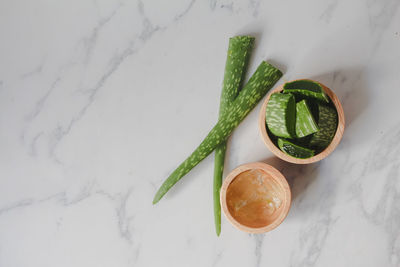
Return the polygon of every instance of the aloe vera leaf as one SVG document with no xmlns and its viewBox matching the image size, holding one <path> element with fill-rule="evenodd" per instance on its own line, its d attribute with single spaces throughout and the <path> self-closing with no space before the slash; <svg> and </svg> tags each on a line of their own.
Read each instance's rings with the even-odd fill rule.
<svg viewBox="0 0 400 267">
<path fill-rule="evenodd" d="M 223 84 L 220 101 L 219 117 L 222 117 L 222 115 L 238 95 L 241 85 L 245 75 L 250 56 L 254 43 L 255 38 L 250 36 L 237 36 L 229 39 L 229 43 L 225 68 Z M 220 190 L 222 183 L 222 179 L 224 167 L 224 163 L 227 145 L 226 141 L 224 141 L 215 148 L 214 164 L 213 189 L 214 221 L 216 233 L 219 237 L 221 230 L 221 217 L 220 194 Z"/>
<path fill-rule="evenodd" d="M 310 141 L 310 146 L 315 147 L 319 149 L 323 149 L 327 147 L 331 142 L 336 132 L 337 127 L 338 123 L 338 118 L 337 113 L 335 109 L 325 105 L 319 104 L 318 109 L 319 116 L 318 125 L 320 129 L 317 133 L 313 134 L 313 135 Z"/>
<path fill-rule="evenodd" d="M 313 117 L 313 116 L 307 104 L 306 100 L 303 100 L 297 103 L 296 104 L 296 129 L 295 127 L 297 137 L 300 138 L 307 136 L 316 132 L 319 131 L 319 128 Z"/>
<path fill-rule="evenodd" d="M 309 80 L 296 80 L 296 81 L 285 83 L 283 87 L 283 92 L 285 93 L 289 93 L 301 95 L 317 99 L 324 102 L 329 103 L 329 99 L 325 92 L 324 91 L 322 86 L 320 83 Z"/>
<path fill-rule="evenodd" d="M 291 94 L 273 93 L 270 97 L 266 109 L 266 123 L 269 129 L 273 135 L 280 137 L 290 138 L 295 137 L 296 108 L 295 97 Z"/>
<path fill-rule="evenodd" d="M 179 165 L 163 183 L 157 192 L 153 200 L 153 204 L 156 204 L 169 190 L 175 184 L 194 167 L 206 157 L 221 143 L 226 140 L 237 126 L 248 114 L 280 78 L 282 76 L 282 72 L 268 63 L 263 61 L 258 67 L 253 75 L 234 101 L 222 115 L 217 123 L 201 143 L 189 157 Z"/>
<path fill-rule="evenodd" d="M 314 156 L 314 150 L 309 149 L 295 144 L 287 140 L 285 140 L 281 138 L 279 138 L 278 141 L 278 145 L 281 150 L 285 153 L 293 157 L 298 158 L 308 158 Z"/>
</svg>

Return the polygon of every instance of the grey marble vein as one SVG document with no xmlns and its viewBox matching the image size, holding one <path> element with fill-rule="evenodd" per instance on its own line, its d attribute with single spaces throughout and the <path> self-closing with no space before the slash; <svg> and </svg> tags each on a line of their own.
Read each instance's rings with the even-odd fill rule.
<svg viewBox="0 0 400 267">
<path fill-rule="evenodd" d="M 234 8 L 234 3 L 232 2 L 228 4 L 221 4 L 221 9 L 224 9 L 230 12 L 231 13 L 233 12 Z"/>
<path fill-rule="evenodd" d="M 93 29 L 89 36 L 85 37 L 82 41 L 85 47 L 84 52 L 85 55 L 83 59 L 83 62 L 86 66 L 90 60 L 92 56 L 93 51 L 96 45 L 97 39 L 98 41 L 98 36 L 101 31 L 103 27 L 105 27 L 116 14 L 121 7 L 121 4 L 117 4 L 119 5 L 111 12 L 111 14 L 105 17 L 100 19 L 96 26 Z"/>
<path fill-rule="evenodd" d="M 127 202 L 130 197 L 132 193 L 133 188 L 129 188 L 126 193 L 122 194 L 112 195 L 102 190 L 97 191 L 96 194 L 102 195 L 109 199 L 114 203 L 117 220 L 118 227 L 121 237 L 131 244 L 133 243 L 133 238 L 131 230 L 132 229 L 131 224 L 134 218 L 127 215 Z M 136 259 L 138 255 L 135 256 Z M 139 252 L 136 252 L 137 255 Z M 137 249 L 140 250 L 140 248 Z"/>
<path fill-rule="evenodd" d="M 375 43 L 374 41 L 373 47 L 371 51 L 371 55 L 375 55 L 376 51 L 381 44 L 381 40 L 382 36 L 386 30 L 387 27 L 392 23 L 393 19 L 398 12 L 399 6 L 400 6 L 400 2 L 396 0 L 388 0 L 381 2 L 367 2 L 367 6 L 369 18 L 370 27 L 369 28 L 375 38 Z"/>
<path fill-rule="evenodd" d="M 34 110 L 27 115 L 25 119 L 26 119 L 27 122 L 30 122 L 36 118 L 41 112 L 42 111 L 46 101 L 54 90 L 55 90 L 61 79 L 60 77 L 57 77 L 52 83 L 46 93 L 41 97 L 39 99 L 36 103 Z"/>
<path fill-rule="evenodd" d="M 210 0 L 209 4 L 210 2 L 210 6 L 211 10 L 215 10 L 217 4 L 217 0 Z"/>
<path fill-rule="evenodd" d="M 194 4 L 196 0 L 191 0 L 190 2 L 185 9 L 174 17 L 174 21 L 176 22 L 180 20 L 185 16 L 186 16 L 191 9 Z"/>
<path fill-rule="evenodd" d="M 308 199 L 303 199 L 299 198 L 295 201 L 300 204 L 297 207 L 299 213 L 304 213 L 307 209 L 313 211 L 311 214 L 312 218 L 304 218 L 308 221 L 299 229 L 299 241 L 296 248 L 291 252 L 290 259 L 290 266 L 318 266 L 318 261 L 330 232 L 337 218 L 332 215 L 332 208 L 335 204 L 336 198 L 336 182 L 333 178 L 319 182 L 322 183 L 319 193 L 308 190 L 308 195 L 316 194 L 320 195 L 318 203 L 312 202 Z M 305 172 L 305 175 L 312 175 L 312 172 L 318 170 L 315 168 L 310 171 Z M 309 184 L 306 184 L 302 190 L 306 190 Z M 305 179 L 301 176 L 295 179 Z M 307 198 L 304 192 L 303 194 L 303 198 Z"/>
<path fill-rule="evenodd" d="M 220 253 L 217 253 L 213 260 L 212 265 L 210 266 L 214 267 L 218 266 L 219 263 L 222 257 L 222 252 L 218 252 Z"/>
<path fill-rule="evenodd" d="M 397 266 L 400 262 L 400 252 L 399 248 L 400 230 L 400 191 L 398 187 L 398 182 L 400 175 L 399 169 L 400 165 L 400 145 L 398 141 L 400 140 L 400 123 L 398 122 L 395 127 L 389 130 L 372 148 L 367 155 L 371 155 L 366 160 L 361 174 L 357 179 L 355 186 L 358 190 L 354 192 L 357 198 L 359 206 L 367 220 L 376 225 L 384 227 L 388 240 L 388 247 L 390 248 L 391 266 Z M 363 177 L 372 175 L 379 179 L 384 179 L 384 186 L 373 210 L 366 209 L 363 196 Z"/>
<path fill-rule="evenodd" d="M 0 216 L 10 211 L 24 207 L 26 207 L 32 205 L 35 201 L 32 199 L 24 199 L 15 203 L 10 204 L 4 207 L 0 208 Z"/>
<path fill-rule="evenodd" d="M 37 143 L 40 137 L 42 137 L 44 134 L 43 130 L 42 132 L 38 133 L 32 140 L 32 141 L 30 145 L 29 151 L 29 155 L 33 156 L 31 157 L 36 157 L 37 155 Z"/>
<path fill-rule="evenodd" d="M 335 0 L 333 1 L 327 5 L 327 7 L 320 16 L 319 19 L 324 21 L 329 24 L 331 20 L 333 15 L 336 10 L 339 3 L 339 0 Z"/>
<path fill-rule="evenodd" d="M 92 105 L 99 90 L 104 87 L 105 83 L 126 59 L 137 52 L 155 33 L 166 28 L 164 28 L 152 25 L 150 21 L 146 16 L 144 12 L 144 6 L 142 2 L 138 0 L 138 10 L 142 17 L 142 30 L 138 36 L 132 40 L 126 48 L 122 52 L 117 54 L 111 58 L 108 68 L 92 87 L 84 90 L 84 93 L 88 95 L 87 101 L 71 119 L 67 125 L 65 126 L 58 125 L 52 132 L 52 138 L 50 142 L 50 147 L 49 152 L 51 157 L 55 159 L 57 162 L 61 163 L 59 159 L 55 155 L 56 148 L 65 136 L 69 134 L 74 125 L 85 115 L 88 108 Z M 93 41 L 88 46 L 86 55 L 89 56 L 97 35 L 101 28 L 115 16 L 116 12 L 115 10 L 109 17 L 101 21 L 92 32 L 92 33 L 88 39 Z M 175 22 L 184 17 L 190 9 L 194 2 L 193 0 L 187 8 L 174 19 Z M 41 106 L 43 101 L 40 101 Z"/>
<path fill-rule="evenodd" d="M 259 267 L 261 266 L 262 254 L 262 250 L 264 239 L 264 235 L 255 234 L 254 236 L 255 244 L 255 267 Z"/>
<path fill-rule="evenodd" d="M 40 74 L 42 71 L 44 66 L 44 62 L 41 63 L 36 67 L 30 71 L 27 72 L 22 74 L 20 77 L 20 79 L 26 79 L 38 74 Z"/>
<path fill-rule="evenodd" d="M 250 6 L 253 11 L 252 13 L 253 17 L 257 17 L 259 13 L 260 3 L 261 5 L 261 0 L 250 0 L 249 3 Z"/>
</svg>

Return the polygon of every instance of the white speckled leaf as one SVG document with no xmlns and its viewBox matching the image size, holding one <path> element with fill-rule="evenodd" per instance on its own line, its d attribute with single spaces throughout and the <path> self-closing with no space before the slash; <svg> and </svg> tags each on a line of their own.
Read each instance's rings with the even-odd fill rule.
<svg viewBox="0 0 400 267">
<path fill-rule="evenodd" d="M 319 118 L 318 125 L 320 130 L 311 137 L 310 145 L 317 148 L 322 149 L 328 146 L 332 140 L 336 132 L 337 127 L 338 123 L 337 118 L 337 112 L 331 107 L 325 105 L 319 104 L 318 106 Z"/>
<path fill-rule="evenodd" d="M 296 103 L 293 95 L 291 94 L 275 93 L 271 95 L 266 108 L 266 123 L 268 127 L 272 134 L 280 137 L 291 138 L 295 136 L 295 107 Z"/>
<path fill-rule="evenodd" d="M 322 85 L 314 81 L 305 79 L 303 80 L 298 80 L 291 82 L 286 83 L 283 88 L 283 92 L 286 93 L 290 93 L 304 96 L 309 97 L 320 100 L 321 101 L 326 103 L 330 102 L 328 97 L 325 93 L 322 87 Z"/>
<path fill-rule="evenodd" d="M 292 143 L 290 141 L 279 138 L 278 141 L 278 145 L 281 150 L 285 153 L 293 157 L 298 158 L 308 158 L 314 156 L 314 150 L 308 149 Z"/>
<path fill-rule="evenodd" d="M 296 132 L 296 136 L 299 138 L 304 137 L 317 132 L 319 131 L 319 128 L 307 104 L 306 100 L 303 100 L 297 103 L 296 104 L 296 126 L 295 128 Z"/>
</svg>

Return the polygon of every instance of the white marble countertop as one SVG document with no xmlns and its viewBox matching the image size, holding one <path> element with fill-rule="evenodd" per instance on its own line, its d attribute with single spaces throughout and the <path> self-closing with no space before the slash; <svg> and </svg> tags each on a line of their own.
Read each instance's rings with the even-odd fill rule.
<svg viewBox="0 0 400 267">
<path fill-rule="evenodd" d="M 160 1 L 26 1 L 2 0 L 0 6 L 0 267 L 95 266 L 335 266 L 400 266 L 400 116 L 400 0 L 364 1 L 329 0 L 325 1 L 206 1 L 184 0 L 164 2 Z M 216 121 L 228 39 L 237 34 L 252 34 L 258 38 L 248 73 L 252 73 L 261 60 L 266 59 L 280 67 L 285 73 L 279 83 L 297 78 L 315 78 L 334 90 L 344 104 L 347 126 L 341 143 L 334 153 L 322 162 L 305 166 L 290 165 L 274 158 L 264 145 L 257 128 L 258 106 L 235 131 L 230 141 L 226 168 L 227 172 L 241 164 L 265 159 L 284 173 L 291 185 L 294 199 L 287 219 L 275 231 L 262 235 L 250 235 L 237 230 L 223 217 L 221 237 L 215 235 L 213 222 L 212 187 L 213 157 L 208 157 L 174 187 L 157 206 L 151 203 L 157 188 L 167 176 L 197 145 Z"/>
</svg>

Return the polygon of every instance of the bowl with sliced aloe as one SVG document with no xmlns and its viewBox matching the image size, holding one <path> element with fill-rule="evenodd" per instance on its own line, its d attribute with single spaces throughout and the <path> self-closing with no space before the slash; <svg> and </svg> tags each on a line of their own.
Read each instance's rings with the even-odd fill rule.
<svg viewBox="0 0 400 267">
<path fill-rule="evenodd" d="M 299 164 L 306 164 L 316 162 L 325 158 L 336 148 L 342 137 L 345 126 L 345 120 L 343 110 L 339 100 L 333 91 L 319 82 L 307 79 L 301 79 L 288 82 L 274 89 L 267 97 L 261 108 L 259 119 L 259 124 L 262 138 L 267 147 L 278 157 L 289 162 Z"/>
</svg>

